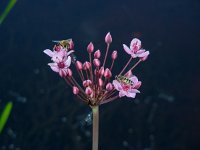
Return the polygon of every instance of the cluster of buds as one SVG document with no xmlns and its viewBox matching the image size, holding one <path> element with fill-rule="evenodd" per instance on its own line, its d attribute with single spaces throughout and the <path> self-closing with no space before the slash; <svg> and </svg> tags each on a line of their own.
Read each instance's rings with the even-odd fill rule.
<svg viewBox="0 0 200 150">
<path fill-rule="evenodd" d="M 103 104 L 114 100 L 120 97 L 127 96 L 135 99 L 136 93 L 139 93 L 139 88 L 141 85 L 141 81 L 139 81 L 137 77 L 132 74 L 132 70 L 141 62 L 146 60 L 150 52 L 143 49 L 141 49 L 141 40 L 134 38 L 131 42 L 129 47 L 124 44 L 123 43 L 123 47 L 126 53 L 130 55 L 130 59 L 128 61 L 122 69 L 120 73 L 115 75 L 113 80 L 113 75 L 112 70 L 115 62 L 118 56 L 117 50 L 112 51 L 110 59 L 110 64 L 106 63 L 110 46 L 112 42 L 112 37 L 109 32 L 105 37 L 105 42 L 107 46 L 104 57 L 103 58 L 101 52 L 98 48 L 96 51 L 92 42 L 88 43 L 87 50 L 89 56 L 89 60 L 84 62 L 74 59 L 74 53 L 75 53 L 73 41 L 71 39 L 67 40 L 58 41 L 54 47 L 52 51 L 48 49 L 44 50 L 44 54 L 45 53 L 52 58 L 50 59 L 54 62 L 48 64 L 54 72 L 57 72 L 67 83 L 71 87 L 74 94 L 82 101 L 86 103 L 91 107 Z M 80 78 L 80 82 L 74 78 L 72 71 L 70 68 L 73 63 Z M 138 58 L 140 59 L 129 69 L 126 68 L 131 64 L 131 60 Z M 100 61 L 103 60 L 103 63 Z"/>
</svg>

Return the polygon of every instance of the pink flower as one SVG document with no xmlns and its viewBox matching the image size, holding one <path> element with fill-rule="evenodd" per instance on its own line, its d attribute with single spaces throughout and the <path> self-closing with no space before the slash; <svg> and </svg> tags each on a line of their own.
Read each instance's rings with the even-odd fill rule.
<svg viewBox="0 0 200 150">
<path fill-rule="evenodd" d="M 131 85 L 130 83 L 126 83 L 122 81 L 114 80 L 113 81 L 114 88 L 119 91 L 119 97 L 127 96 L 128 97 L 135 98 L 136 94 L 136 93 L 140 93 L 140 91 L 136 90 L 140 87 L 141 83 L 136 76 L 132 75 L 132 73 L 128 74 L 126 77 L 131 81 L 132 81 Z"/>
<path fill-rule="evenodd" d="M 57 62 L 57 63 L 61 61 L 66 57 L 75 51 L 73 50 L 72 50 L 68 52 L 67 51 L 66 49 L 62 48 L 58 51 L 54 51 L 56 50 L 52 51 L 48 49 L 44 50 L 43 52 L 49 56 L 50 56 L 52 61 Z"/>
<path fill-rule="evenodd" d="M 49 63 L 48 65 L 50 66 L 53 71 L 59 73 L 60 76 L 63 77 L 67 75 L 68 73 L 68 69 L 71 64 L 71 57 L 69 56 L 67 57 L 65 57 L 65 58 L 58 62 Z"/>
<path fill-rule="evenodd" d="M 134 58 L 138 57 L 142 59 L 147 58 L 148 54 L 149 56 L 149 51 L 147 51 L 143 49 L 141 49 L 141 41 L 139 39 L 135 38 L 131 41 L 130 45 L 130 49 L 128 46 L 124 44 L 123 45 L 124 50 L 130 55 Z"/>
</svg>

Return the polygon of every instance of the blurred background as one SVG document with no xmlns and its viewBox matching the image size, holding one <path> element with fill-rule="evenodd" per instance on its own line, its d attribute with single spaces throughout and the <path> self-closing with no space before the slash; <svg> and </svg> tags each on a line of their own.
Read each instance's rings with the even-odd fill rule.
<svg viewBox="0 0 200 150">
<path fill-rule="evenodd" d="M 200 150 L 200 132 L 200 38 L 200 0 L 194 0 L 106 0 L 89 0 L 85 1 L 77 0 L 18 0 L 16 4 L 0 26 L 0 113 L 8 101 L 13 101 L 13 109 L 6 125 L 0 136 L 0 150 L 91 150 L 91 133 L 90 108 L 81 103 L 72 95 L 72 91 L 58 75 L 50 70 L 47 64 L 51 59 L 43 53 L 44 49 L 53 47 L 52 40 L 58 40 L 72 38 L 75 44 L 77 58 L 83 61 L 87 59 L 86 46 L 92 40 L 96 48 L 105 51 L 104 37 L 107 32 L 111 32 L 113 39 L 111 50 L 118 49 L 119 56 L 114 70 L 117 74 L 129 58 L 122 48 L 122 44 L 129 44 L 133 37 L 137 37 L 142 40 L 143 47 L 151 53 L 148 59 L 134 70 L 134 74 L 144 83 L 140 89 L 141 93 L 134 100 L 123 98 L 107 104 L 100 107 L 100 133 L 99 150 Z M 0 0 L 0 13 L 2 13 L 8 3 L 8 0 Z"/>
</svg>

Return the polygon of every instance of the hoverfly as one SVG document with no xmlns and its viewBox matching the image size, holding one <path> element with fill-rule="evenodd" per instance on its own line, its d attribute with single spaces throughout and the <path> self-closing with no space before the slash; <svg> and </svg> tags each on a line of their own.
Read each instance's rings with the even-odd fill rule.
<svg viewBox="0 0 200 150">
<path fill-rule="evenodd" d="M 54 42 L 63 47 L 63 48 L 67 48 L 67 50 L 70 46 L 70 41 L 71 43 L 72 39 L 69 39 L 65 40 L 61 40 L 59 41 L 55 40 L 51 41 Z"/>
<path fill-rule="evenodd" d="M 117 81 L 118 81 L 125 84 L 129 85 L 133 85 L 133 81 L 132 81 L 128 78 L 124 76 L 120 75 L 119 75 L 115 77 Z"/>
</svg>

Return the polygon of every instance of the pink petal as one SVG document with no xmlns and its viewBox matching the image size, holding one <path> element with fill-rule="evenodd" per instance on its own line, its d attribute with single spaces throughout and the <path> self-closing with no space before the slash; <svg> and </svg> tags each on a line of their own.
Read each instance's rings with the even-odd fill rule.
<svg viewBox="0 0 200 150">
<path fill-rule="evenodd" d="M 135 84 L 138 82 L 138 78 L 135 76 L 130 77 L 132 78 L 128 78 Z"/>
<path fill-rule="evenodd" d="M 146 51 L 146 52 L 139 54 L 138 53 L 138 57 L 141 57 L 139 58 L 143 57 L 147 57 L 149 55 L 149 51 Z"/>
<path fill-rule="evenodd" d="M 113 84 L 116 90 L 121 91 L 122 89 L 121 85 L 117 80 L 113 80 Z"/>
<path fill-rule="evenodd" d="M 126 52 L 131 55 L 132 53 L 128 46 L 124 44 L 123 43 L 123 47 Z"/>
<path fill-rule="evenodd" d="M 138 81 L 135 86 L 134 88 L 137 89 L 139 89 L 142 83 L 141 81 Z"/>
<path fill-rule="evenodd" d="M 126 92 L 122 91 L 119 92 L 119 97 L 122 97 L 126 95 Z"/>
<path fill-rule="evenodd" d="M 59 68 L 57 64 L 58 63 L 48 63 L 48 64 L 54 72 L 59 72 Z"/>
<path fill-rule="evenodd" d="M 43 51 L 44 53 L 51 57 L 53 57 L 54 53 L 54 52 L 49 49 L 47 49 Z"/>
<path fill-rule="evenodd" d="M 141 41 L 139 39 L 135 38 L 131 41 L 130 46 L 131 50 L 138 51 L 141 47 Z"/>
<path fill-rule="evenodd" d="M 128 97 L 135 98 L 136 94 L 137 93 L 128 93 L 126 96 Z"/>
<path fill-rule="evenodd" d="M 65 60 L 65 64 L 68 68 L 71 64 L 71 57 L 69 55 L 66 61 Z"/>
<path fill-rule="evenodd" d="M 132 93 L 140 93 L 140 91 L 136 89 L 131 89 L 127 92 Z"/>
</svg>

